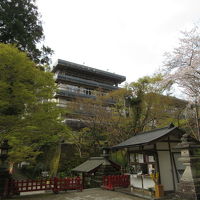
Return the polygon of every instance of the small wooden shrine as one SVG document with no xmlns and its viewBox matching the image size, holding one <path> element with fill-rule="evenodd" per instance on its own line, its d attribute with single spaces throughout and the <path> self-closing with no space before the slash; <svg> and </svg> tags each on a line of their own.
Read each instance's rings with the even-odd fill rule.
<svg viewBox="0 0 200 200">
<path fill-rule="evenodd" d="M 138 190 L 144 190 L 148 191 L 155 188 L 155 183 L 152 178 L 151 174 L 156 172 L 159 174 L 159 178 L 158 182 L 163 186 L 165 192 L 171 192 L 177 190 L 177 184 L 180 180 L 180 178 L 185 168 L 185 167 L 178 159 L 181 155 L 179 150 L 174 148 L 177 144 L 181 142 L 181 138 L 184 132 L 180 129 L 171 124 L 167 127 L 153 130 L 146 132 L 140 133 L 125 141 L 113 147 L 112 146 L 112 150 L 126 149 L 128 153 L 130 173 L 130 182 L 131 188 Z"/>
<path fill-rule="evenodd" d="M 103 151 L 103 155 L 100 157 L 92 157 L 80 165 L 71 170 L 73 171 L 73 172 L 81 174 L 83 180 L 84 188 L 96 187 L 100 187 L 102 185 L 103 177 L 104 176 L 109 175 L 113 175 L 120 174 L 120 172 L 121 166 L 120 166 L 114 162 L 109 159 L 109 148 L 104 148 Z"/>
</svg>

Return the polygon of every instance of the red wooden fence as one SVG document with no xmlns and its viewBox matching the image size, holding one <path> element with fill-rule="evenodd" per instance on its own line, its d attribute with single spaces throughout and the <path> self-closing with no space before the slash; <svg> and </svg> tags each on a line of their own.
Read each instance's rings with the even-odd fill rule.
<svg viewBox="0 0 200 200">
<path fill-rule="evenodd" d="M 114 190 L 114 188 L 119 187 L 128 187 L 130 184 L 130 180 L 129 175 L 113 175 L 111 176 L 104 176 L 103 179 L 103 185 L 102 187 L 109 190 Z"/>
<path fill-rule="evenodd" d="M 59 191 L 72 190 L 78 190 L 82 191 L 83 187 L 82 184 L 82 180 L 80 177 L 70 178 L 56 178 L 56 177 L 51 179 L 45 180 L 47 179 L 35 180 L 11 180 L 9 181 L 6 193 L 7 197 L 9 195 L 18 194 L 21 192 L 42 191 L 40 190 L 51 190 L 55 193 L 58 193 Z"/>
</svg>

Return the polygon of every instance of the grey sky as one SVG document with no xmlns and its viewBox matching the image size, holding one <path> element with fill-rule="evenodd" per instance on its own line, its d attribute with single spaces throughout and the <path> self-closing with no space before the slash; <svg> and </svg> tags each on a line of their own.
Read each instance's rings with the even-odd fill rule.
<svg viewBox="0 0 200 200">
<path fill-rule="evenodd" d="M 42 15 L 43 24 L 46 38 L 46 44 L 50 46 L 55 52 L 53 59 L 53 63 L 58 58 L 100 69 L 120 74 L 126 76 L 128 82 L 135 81 L 142 76 L 151 74 L 161 66 L 164 52 L 169 51 L 176 47 L 180 36 L 180 31 L 190 29 L 193 25 L 199 21 L 200 11 L 200 0 L 37 0 L 38 7 Z"/>
</svg>

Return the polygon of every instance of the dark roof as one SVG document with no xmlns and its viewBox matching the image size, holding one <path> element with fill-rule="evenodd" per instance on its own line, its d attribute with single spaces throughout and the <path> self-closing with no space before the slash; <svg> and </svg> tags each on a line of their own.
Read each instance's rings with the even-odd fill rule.
<svg viewBox="0 0 200 200">
<path fill-rule="evenodd" d="M 152 143 L 163 138 L 164 137 L 168 136 L 170 134 L 177 133 L 182 135 L 183 133 L 183 131 L 179 129 L 179 128 L 172 125 L 170 125 L 170 126 L 158 129 L 155 129 L 147 132 L 141 133 L 138 134 L 119 144 L 112 147 L 112 149 L 122 148 L 127 147 L 143 145 L 147 144 Z"/>
<path fill-rule="evenodd" d="M 73 169 L 72 170 L 72 171 L 81 172 L 85 172 L 87 173 L 93 170 L 98 167 L 105 162 L 105 159 L 102 157 L 93 157 L 91 158 L 80 165 L 76 167 Z"/>
<path fill-rule="evenodd" d="M 80 165 L 76 167 L 73 169 L 71 170 L 73 171 L 80 172 L 84 172 L 86 173 L 91 172 L 102 165 L 102 164 L 105 165 L 110 165 L 115 168 L 119 170 L 120 170 L 121 166 L 113 161 L 107 158 L 107 157 L 101 156 L 103 157 L 92 157 L 90 158 L 86 161 Z"/>
<path fill-rule="evenodd" d="M 119 84 L 120 83 L 121 83 L 126 80 L 126 77 L 124 76 L 109 72 L 97 69 L 83 65 L 67 61 L 59 59 L 58 59 L 54 66 L 52 71 L 55 72 L 58 68 L 59 70 L 59 66 L 61 66 L 68 67 L 73 69 L 77 69 L 81 71 L 88 72 L 94 74 L 100 75 L 117 80 Z"/>
</svg>

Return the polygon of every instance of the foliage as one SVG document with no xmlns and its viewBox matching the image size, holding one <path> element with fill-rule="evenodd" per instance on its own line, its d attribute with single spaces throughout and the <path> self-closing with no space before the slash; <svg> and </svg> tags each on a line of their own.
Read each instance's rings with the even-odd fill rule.
<svg viewBox="0 0 200 200">
<path fill-rule="evenodd" d="M 106 134 L 105 136 L 107 125 L 110 121 L 111 113 L 106 110 L 104 98 L 100 97 L 95 100 L 91 99 L 82 99 L 77 98 L 72 104 L 71 102 L 71 111 L 76 118 L 78 118 L 83 125 L 83 128 L 78 130 L 74 130 L 71 134 L 71 142 L 75 144 L 78 153 L 80 157 L 85 156 L 83 157 L 88 157 L 88 155 L 97 155 L 100 153 L 100 149 L 103 144 L 103 141 L 107 140 L 106 139 Z"/>
<path fill-rule="evenodd" d="M 117 151 L 112 152 L 111 156 L 111 160 L 115 162 L 121 166 L 125 169 L 128 167 L 128 156 L 127 151 L 126 149 L 122 149 Z"/>
<path fill-rule="evenodd" d="M 183 119 L 183 111 L 187 103 L 186 102 L 171 96 L 166 96 L 162 94 L 165 89 L 160 83 L 162 77 L 160 74 L 152 77 L 144 77 L 124 88 L 111 92 L 105 96 L 100 96 L 95 99 L 78 99 L 73 103 L 71 105 L 71 115 L 73 112 L 73 118 L 78 118 L 84 126 L 84 128 L 76 130 L 71 133 L 71 142 L 75 144 L 79 156 L 82 157 L 96 156 L 100 154 L 101 147 L 105 145 L 113 146 L 129 138 L 138 133 L 160 127 L 167 126 L 172 122 L 181 127 L 185 122 Z"/>
<path fill-rule="evenodd" d="M 200 83 L 200 70 L 199 66 L 200 62 L 200 36 L 199 27 L 194 27 L 192 30 L 188 31 L 182 32 L 182 38 L 180 38 L 180 42 L 178 47 L 174 48 L 173 52 L 172 53 L 168 52 L 165 54 L 165 59 L 163 69 L 164 73 L 165 71 L 165 75 L 164 82 L 167 83 L 171 83 L 169 84 L 177 83 L 180 88 L 181 86 L 184 90 L 184 93 L 188 95 L 188 97 L 192 100 L 198 100 L 200 93 L 199 89 Z"/>
<path fill-rule="evenodd" d="M 168 90 L 168 87 L 164 87 L 159 83 L 162 79 L 162 75 L 156 75 L 152 77 L 145 77 L 141 78 L 136 82 L 130 83 L 130 90 L 132 91 L 132 95 L 127 98 L 129 109 L 129 113 L 132 120 L 132 128 L 133 133 L 136 133 L 160 127 L 165 126 L 172 122 L 178 125 L 181 125 L 180 122 L 181 117 L 183 116 L 182 113 L 187 103 L 186 101 L 183 101 L 174 97 L 163 95 L 163 91 Z"/>
<path fill-rule="evenodd" d="M 50 60 L 49 57 L 53 52 L 49 47 L 41 44 L 44 39 L 44 35 L 42 25 L 38 11 L 37 7 L 35 4 L 35 0 L 1 0 L 0 3 L 0 42 L 8 44 L 15 44 L 21 50 L 27 53 L 28 55 L 34 62 L 42 64 L 48 64 Z M 38 47 L 40 44 L 41 48 Z"/>
<path fill-rule="evenodd" d="M 200 129 L 199 114 L 200 92 L 199 88 L 200 88 L 200 48 L 200 34 L 199 27 L 197 26 L 192 29 L 193 30 L 182 32 L 182 38 L 180 38 L 180 42 L 178 47 L 174 48 L 173 53 L 166 53 L 165 61 L 163 67 L 164 75 L 164 79 L 163 84 L 172 84 L 176 83 L 181 89 L 182 87 L 182 92 L 186 95 L 190 102 L 190 104 L 186 110 L 185 114 L 187 122 L 188 129 L 187 130 L 200 140 Z"/>
<path fill-rule="evenodd" d="M 26 160 L 30 161 L 34 161 L 37 156 L 42 152 L 42 148 L 44 145 L 57 143 L 65 136 L 68 131 L 66 126 L 61 123 L 60 112 L 55 103 L 52 101 L 53 95 L 56 89 L 52 73 L 42 71 L 36 67 L 36 65 L 27 57 L 25 53 L 20 52 L 17 48 L 12 46 L 13 45 L 0 44 L 0 119 L 0 141 L 4 138 L 8 138 L 9 142 L 12 147 L 12 151 L 10 153 L 10 160 L 13 162 L 18 162 Z"/>
</svg>

